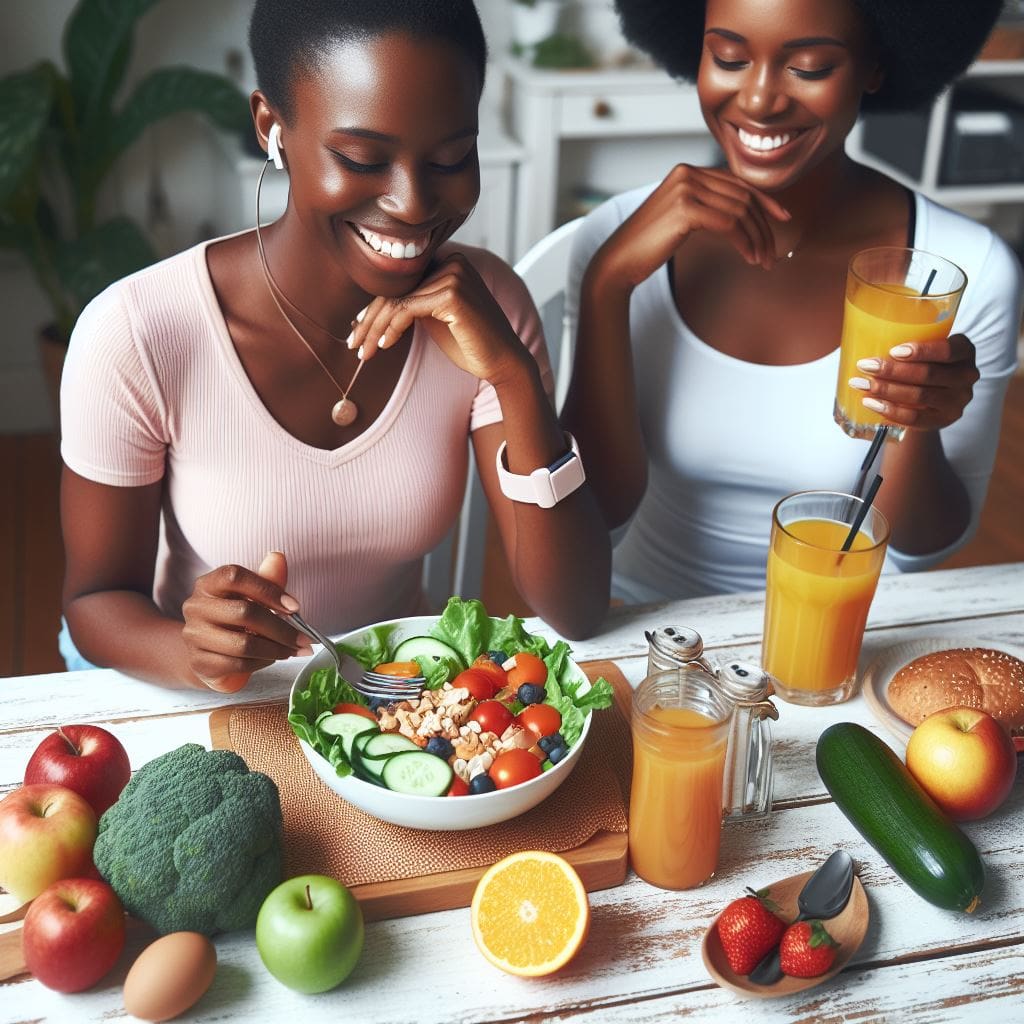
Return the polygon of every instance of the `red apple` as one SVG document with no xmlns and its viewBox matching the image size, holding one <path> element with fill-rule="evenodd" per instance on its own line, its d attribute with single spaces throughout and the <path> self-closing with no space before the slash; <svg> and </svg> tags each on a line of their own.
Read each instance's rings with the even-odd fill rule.
<svg viewBox="0 0 1024 1024">
<path fill-rule="evenodd" d="M 1007 797 L 1015 780 L 1017 764 L 1015 748 L 1009 734 L 1003 726 L 984 711 L 965 707 L 952 707 L 931 714 L 914 729 L 907 746 L 906 761 L 909 771 L 941 808 L 955 820 L 962 821 L 982 818 L 997 808 Z"/>
<path fill-rule="evenodd" d="M 22 938 L 24 961 L 29 972 L 48 988 L 67 993 L 82 991 L 99 981 L 117 962 L 125 942 L 125 917 L 123 908 L 114 890 L 105 882 L 84 878 L 68 878 L 53 883 L 33 901 L 24 920 Z"/>
<path fill-rule="evenodd" d="M 24 780 L 25 784 L 47 783 L 66 787 L 83 796 L 92 806 L 98 817 L 115 802 L 130 778 L 131 770 L 127 753 L 118 739 L 105 729 L 91 725 L 66 725 L 58 728 L 38 745 L 28 762 Z"/>
<path fill-rule="evenodd" d="M 33 899 L 54 882 L 60 879 L 93 874 L 92 851 L 97 832 L 97 817 L 90 804 L 80 795 L 64 787 L 40 784 L 23 786 L 9 793 L 0 803 L 0 885 L 23 902 Z"/>
</svg>

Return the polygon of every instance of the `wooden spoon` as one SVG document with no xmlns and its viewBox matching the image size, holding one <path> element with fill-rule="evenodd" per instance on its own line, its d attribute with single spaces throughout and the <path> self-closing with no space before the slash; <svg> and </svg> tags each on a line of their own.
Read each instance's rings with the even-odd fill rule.
<svg viewBox="0 0 1024 1024">
<path fill-rule="evenodd" d="M 705 933 L 701 947 L 704 964 L 711 977 L 721 986 L 744 996 L 756 998 L 775 998 L 793 993 L 818 985 L 838 974 L 850 960 L 863 941 L 869 921 L 869 908 L 866 893 L 859 878 L 854 878 L 851 896 L 843 911 L 836 917 L 824 922 L 828 931 L 840 945 L 835 962 L 827 973 L 813 978 L 800 978 L 784 976 L 773 985 L 763 986 L 751 982 L 748 977 L 735 974 L 730 968 L 720 941 L 717 926 L 718 916 L 713 920 Z M 813 872 L 807 872 L 780 880 L 769 885 L 769 898 L 779 906 L 781 919 L 791 923 L 798 916 L 798 895 Z"/>
</svg>

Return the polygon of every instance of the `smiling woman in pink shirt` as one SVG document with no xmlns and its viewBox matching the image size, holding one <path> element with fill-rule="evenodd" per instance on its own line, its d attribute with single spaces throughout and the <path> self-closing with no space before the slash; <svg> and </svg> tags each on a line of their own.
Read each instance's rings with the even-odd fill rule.
<svg viewBox="0 0 1024 1024">
<path fill-rule="evenodd" d="M 610 554 L 606 532 L 570 437 L 560 431 L 550 401 L 551 377 L 537 314 L 522 283 L 501 259 L 448 241 L 478 200 L 477 113 L 487 51 L 472 0 L 257 0 L 249 32 L 259 86 L 250 100 L 257 136 L 289 173 L 289 207 L 277 223 L 195 247 L 113 285 L 85 309 L 72 338 L 62 389 L 63 521 L 67 561 L 65 613 L 75 646 L 90 661 L 157 682 L 238 690 L 255 670 L 306 649 L 306 642 L 279 614 L 296 608 L 328 633 L 425 610 L 420 585 L 422 557 L 442 539 L 457 517 L 468 469 L 468 436 L 518 586 L 535 611 L 568 637 L 594 630 L 608 604 Z M 546 492 L 530 474 L 550 466 L 554 487 Z"/>
</svg>

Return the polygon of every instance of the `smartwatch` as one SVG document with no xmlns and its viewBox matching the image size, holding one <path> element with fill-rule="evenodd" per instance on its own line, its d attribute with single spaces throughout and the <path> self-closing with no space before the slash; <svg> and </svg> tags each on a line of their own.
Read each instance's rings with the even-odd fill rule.
<svg viewBox="0 0 1024 1024">
<path fill-rule="evenodd" d="M 528 475 L 513 474 L 506 467 L 506 443 L 502 442 L 496 453 L 496 465 L 499 484 L 504 495 L 513 501 L 535 504 L 542 508 L 550 508 L 579 488 L 586 479 L 576 439 L 566 431 L 565 436 L 570 445 L 569 449 L 548 466 L 536 469 Z"/>
</svg>

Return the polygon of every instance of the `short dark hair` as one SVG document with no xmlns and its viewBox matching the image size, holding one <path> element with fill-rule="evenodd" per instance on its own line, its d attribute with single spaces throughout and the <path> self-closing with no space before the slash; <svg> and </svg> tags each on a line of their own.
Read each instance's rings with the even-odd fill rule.
<svg viewBox="0 0 1024 1024">
<path fill-rule="evenodd" d="M 249 41 L 258 85 L 272 105 L 279 109 L 286 119 L 292 116 L 291 86 L 296 73 L 314 70 L 325 45 L 356 39 L 367 39 L 389 33 L 402 33 L 425 39 L 440 39 L 450 42 L 465 53 L 478 70 L 482 89 L 487 59 L 487 45 L 474 0 L 256 0 L 249 24 Z"/>
<path fill-rule="evenodd" d="M 930 101 L 974 60 L 1002 10 L 1003 0 L 852 0 L 860 10 L 879 49 L 885 76 L 881 89 L 863 97 L 864 110 L 913 109 Z M 706 3 L 702 0 L 614 0 L 625 36 L 674 77 L 695 81 L 702 51 Z"/>
</svg>

